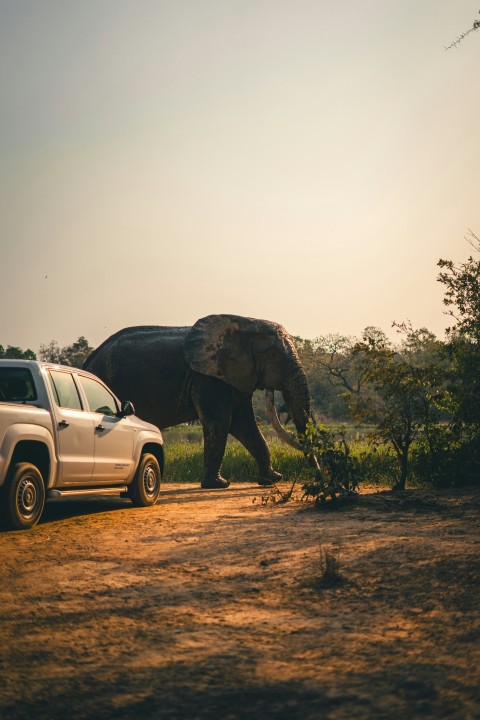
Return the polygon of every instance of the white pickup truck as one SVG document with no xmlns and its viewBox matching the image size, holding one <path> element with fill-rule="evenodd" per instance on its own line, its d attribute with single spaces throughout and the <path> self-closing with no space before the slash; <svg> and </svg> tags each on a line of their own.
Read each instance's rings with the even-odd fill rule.
<svg viewBox="0 0 480 720">
<path fill-rule="evenodd" d="M 27 529 L 36 524 L 41 517 L 46 499 L 93 494 L 120 494 L 129 498 L 138 506 L 150 506 L 157 502 L 164 463 L 163 439 L 159 429 L 135 416 L 132 404 L 128 401 L 121 403 L 101 380 L 90 373 L 75 368 L 26 360 L 0 360 L 0 517 L 3 526 L 13 529 Z"/>
</svg>

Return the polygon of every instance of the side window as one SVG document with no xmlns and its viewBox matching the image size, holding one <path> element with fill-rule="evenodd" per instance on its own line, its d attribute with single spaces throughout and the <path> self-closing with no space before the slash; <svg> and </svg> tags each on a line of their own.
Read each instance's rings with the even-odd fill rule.
<svg viewBox="0 0 480 720">
<path fill-rule="evenodd" d="M 77 388 L 74 379 L 70 373 L 51 370 L 50 375 L 55 393 L 57 402 L 60 407 L 72 409 L 82 410 L 81 402 L 79 397 Z"/>
<path fill-rule="evenodd" d="M 0 401 L 21 402 L 27 402 L 36 400 L 37 396 L 32 376 L 30 370 L 26 368 L 7 367 L 0 368 Z"/>
<path fill-rule="evenodd" d="M 88 404 L 91 411 L 107 415 L 115 415 L 118 410 L 117 402 L 113 395 L 100 383 L 90 378 L 84 376 L 80 376 L 80 380 L 85 393 L 87 397 Z"/>
</svg>

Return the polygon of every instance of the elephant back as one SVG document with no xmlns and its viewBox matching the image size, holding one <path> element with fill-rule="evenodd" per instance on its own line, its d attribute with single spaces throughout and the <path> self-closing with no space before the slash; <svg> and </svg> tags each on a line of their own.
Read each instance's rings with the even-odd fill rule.
<svg viewBox="0 0 480 720">
<path fill-rule="evenodd" d="M 123 329 L 105 340 L 87 359 L 83 367 L 104 380 L 121 400 L 131 400 L 139 416 L 161 427 L 171 424 L 170 419 L 172 411 L 168 409 L 176 405 L 185 379 L 186 365 L 183 353 L 183 346 L 185 337 L 190 327 L 150 326 L 137 326 Z"/>
<path fill-rule="evenodd" d="M 123 360 L 127 363 L 136 362 L 142 362 L 146 356 L 151 356 L 152 353 L 163 353 L 164 348 L 182 347 L 186 335 L 191 327 L 153 326 L 134 326 L 122 329 L 108 338 L 90 354 L 83 365 L 84 369 L 98 375 L 108 383 L 107 375 L 112 376 L 116 368 Z"/>
</svg>

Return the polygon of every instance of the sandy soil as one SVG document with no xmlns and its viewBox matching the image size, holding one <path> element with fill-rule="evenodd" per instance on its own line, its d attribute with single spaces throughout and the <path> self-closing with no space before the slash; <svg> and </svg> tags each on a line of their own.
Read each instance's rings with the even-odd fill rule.
<svg viewBox="0 0 480 720">
<path fill-rule="evenodd" d="M 270 495 L 254 485 L 233 485 L 227 490 L 205 491 L 194 485 L 165 485 L 156 507 L 136 510 L 124 499 L 103 499 L 49 503 L 42 523 L 27 533 L 1 533 L 0 642 L 0 718 L 63 718 L 137 718 L 233 720 L 239 718 L 339 719 L 410 718 L 480 718 L 479 490 L 437 494 L 414 491 L 399 501 L 386 492 L 365 489 L 357 502 L 338 512 L 321 512 L 298 500 L 287 504 L 264 503 Z M 337 583 L 322 579 L 322 560 L 326 554 L 338 558 L 341 577 Z"/>
</svg>

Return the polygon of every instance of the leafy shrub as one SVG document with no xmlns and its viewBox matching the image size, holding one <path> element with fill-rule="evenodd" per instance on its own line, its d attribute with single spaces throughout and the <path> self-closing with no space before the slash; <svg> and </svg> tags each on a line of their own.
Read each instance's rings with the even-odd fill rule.
<svg viewBox="0 0 480 720">
<path fill-rule="evenodd" d="M 413 447 L 411 461 L 411 475 L 415 484 L 428 485 L 440 488 L 447 487 L 464 486 L 478 484 L 480 480 L 480 436 L 470 427 L 458 427 L 453 424 L 431 426 L 428 434 L 423 434 Z"/>
<path fill-rule="evenodd" d="M 308 423 L 304 434 L 298 436 L 307 457 L 313 466 L 316 458 L 318 467 L 313 468 L 314 475 L 304 482 L 303 489 L 306 497 L 313 497 L 318 506 L 327 506 L 349 497 L 358 490 L 357 459 L 351 454 L 350 447 L 342 433 L 336 436 L 327 430 L 325 426 L 316 425 L 311 419 Z"/>
</svg>

